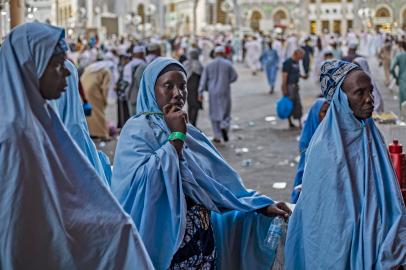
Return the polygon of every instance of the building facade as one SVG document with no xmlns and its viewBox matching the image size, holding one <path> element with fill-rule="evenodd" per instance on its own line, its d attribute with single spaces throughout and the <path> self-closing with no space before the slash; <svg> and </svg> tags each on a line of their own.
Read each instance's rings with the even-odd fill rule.
<svg viewBox="0 0 406 270">
<path fill-rule="evenodd" d="M 267 32 L 277 27 L 287 31 L 292 31 L 304 33 L 313 33 L 332 32 L 343 35 L 351 29 L 358 31 L 363 30 L 373 31 L 378 30 L 394 32 L 400 29 L 406 30 L 406 0 L 400 0 L 165 0 L 165 20 L 172 32 L 181 33 L 192 33 L 195 28 L 198 35 L 208 29 L 218 29 L 225 25 L 232 29 L 244 29 L 248 31 L 260 31 Z"/>
<path fill-rule="evenodd" d="M 355 22 L 357 26 L 364 29 L 389 31 L 392 32 L 399 30 L 406 31 L 406 1 L 402 0 L 369 0 L 367 1 L 354 1 L 354 8 L 357 12 Z"/>
<path fill-rule="evenodd" d="M 54 22 L 52 15 L 53 15 L 52 4 L 52 0 L 26 0 L 27 12 L 26 10 L 27 15 L 27 19 L 32 20 L 36 20 L 40 22 Z"/>
</svg>

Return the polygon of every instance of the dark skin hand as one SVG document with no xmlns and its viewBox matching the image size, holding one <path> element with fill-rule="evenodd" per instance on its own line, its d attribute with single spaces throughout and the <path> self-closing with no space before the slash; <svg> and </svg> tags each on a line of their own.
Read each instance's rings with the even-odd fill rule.
<svg viewBox="0 0 406 270">
<path fill-rule="evenodd" d="M 292 213 L 289 207 L 283 202 L 279 202 L 274 204 L 268 205 L 269 206 L 257 210 L 257 212 L 269 217 L 280 216 L 284 218 L 286 220 L 291 214 Z"/>
<path fill-rule="evenodd" d="M 42 97 L 47 100 L 58 99 L 61 95 L 61 93 L 65 91 L 67 86 L 66 77 L 70 76 L 69 70 L 65 67 L 64 62 L 66 58 L 66 54 L 59 54 L 51 57 L 45 70 L 39 81 L 40 92 Z"/>
<path fill-rule="evenodd" d="M 354 70 L 348 74 L 343 83 L 343 89 L 346 94 L 348 98 L 349 104 L 356 118 L 360 120 L 364 120 L 371 117 L 374 109 L 373 86 L 370 77 L 364 72 L 360 70 Z"/>
<path fill-rule="evenodd" d="M 155 94 L 158 105 L 162 112 L 163 112 L 166 123 L 171 132 L 178 132 L 187 133 L 187 126 L 188 118 L 187 114 L 183 109 L 187 96 L 186 81 L 186 75 L 180 71 L 168 71 L 160 76 L 157 80 L 155 86 Z M 180 140 L 174 140 L 170 142 L 175 148 L 178 154 L 181 155 L 184 143 Z"/>
</svg>

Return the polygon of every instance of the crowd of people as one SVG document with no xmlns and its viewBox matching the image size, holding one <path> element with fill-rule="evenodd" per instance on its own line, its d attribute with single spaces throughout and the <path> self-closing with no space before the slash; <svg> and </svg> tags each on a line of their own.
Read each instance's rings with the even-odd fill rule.
<svg viewBox="0 0 406 270">
<path fill-rule="evenodd" d="M 254 76 L 261 71 L 265 71 L 270 95 L 280 88 L 284 96 L 288 96 L 293 103 L 293 111 L 288 120 L 290 127 L 296 127 L 292 120 L 296 120 L 301 129 L 303 112 L 299 83 L 300 79 L 311 79 L 319 86 L 320 68 L 324 61 L 334 59 L 357 63 L 367 73 L 371 73 L 368 60 L 375 56 L 382 67 L 385 77 L 385 86 L 391 91 L 398 91 L 399 109 L 406 112 L 406 89 L 404 77 L 406 70 L 404 56 L 406 40 L 404 35 L 393 36 L 389 34 L 378 32 L 374 34 L 362 32 L 357 36 L 351 29 L 345 38 L 329 33 L 318 35 L 311 34 L 300 38 L 297 34 L 284 35 L 280 33 L 270 34 L 251 34 L 243 35 L 221 34 L 210 36 L 184 36 L 168 39 L 157 37 L 141 40 L 129 38 L 113 39 L 101 41 L 95 36 L 84 42 L 82 39 L 69 40 L 70 51 L 68 57 L 78 66 L 82 92 L 82 99 L 93 105 L 93 113 L 87 118 L 91 137 L 107 140 L 115 134 L 116 129 L 112 128 L 113 124 L 106 121 L 105 112 L 109 99 L 117 98 L 118 118 L 115 127 L 121 129 L 128 118 L 136 113 L 137 97 L 142 75 L 147 65 L 160 56 L 172 57 L 184 65 L 188 73 L 187 85 L 189 92 L 187 101 L 189 120 L 196 127 L 199 112 L 203 107 L 203 91 L 209 91 L 209 108 L 215 142 L 227 141 L 231 117 L 230 115 L 231 101 L 230 84 L 238 79 L 233 63 L 244 63 Z M 384 113 L 384 105 L 381 90 L 374 81 L 375 113 Z M 222 65 L 210 63 L 221 61 Z"/>
<path fill-rule="evenodd" d="M 343 52 L 337 38 L 332 35 L 306 37 L 300 43 L 296 35 L 267 37 L 253 35 L 244 37 L 221 35 L 210 38 L 137 41 L 122 40 L 101 42 L 95 37 L 86 42 L 67 42 L 63 29 L 39 23 L 27 23 L 13 29 L 0 48 L 0 76 L 2 83 L 0 114 L 0 192 L 1 219 L 0 224 L 0 269 L 270 269 L 277 254 L 266 245 L 265 237 L 276 216 L 288 221 L 285 251 L 285 269 L 401 269 L 406 266 L 406 209 L 384 141 L 371 116 L 374 111 L 383 111 L 383 103 L 363 50 L 363 39 L 350 32 L 347 37 L 348 51 Z M 287 204 L 246 188 L 240 176 L 227 162 L 216 148 L 216 143 L 228 141 L 231 116 L 231 84 L 239 78 L 233 62 L 245 62 L 254 77 L 262 69 L 266 71 L 271 95 L 275 90 L 280 67 L 281 93 L 292 101 L 293 109 L 289 125 L 294 126 L 292 118 L 302 125 L 299 79 L 318 78 L 321 94 L 311 107 L 303 127 L 299 144 L 301 155 L 291 200 L 296 204 L 293 214 Z M 108 140 L 113 134 L 107 123 L 105 111 L 110 96 L 117 100 L 119 137 L 112 167 L 105 154 L 97 150 L 92 139 Z M 398 39 L 399 51 L 389 64 L 389 70 L 399 87 L 399 98 L 406 97 L 406 42 Z M 212 141 L 196 127 L 199 111 L 202 107 L 205 90 L 208 94 L 209 115 L 214 135 Z M 385 43 L 374 51 L 387 69 L 385 50 L 392 38 L 385 37 Z M 82 107 L 91 103 L 91 112 L 86 115 Z"/>
</svg>

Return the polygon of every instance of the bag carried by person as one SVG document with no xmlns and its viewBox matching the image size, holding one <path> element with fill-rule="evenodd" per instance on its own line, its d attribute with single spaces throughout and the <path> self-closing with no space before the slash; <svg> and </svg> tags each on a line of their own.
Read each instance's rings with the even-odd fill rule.
<svg viewBox="0 0 406 270">
<path fill-rule="evenodd" d="M 281 119 L 286 119 L 290 117 L 292 113 L 293 109 L 293 102 L 286 96 L 285 96 L 276 101 L 276 110 L 277 116 Z"/>
</svg>

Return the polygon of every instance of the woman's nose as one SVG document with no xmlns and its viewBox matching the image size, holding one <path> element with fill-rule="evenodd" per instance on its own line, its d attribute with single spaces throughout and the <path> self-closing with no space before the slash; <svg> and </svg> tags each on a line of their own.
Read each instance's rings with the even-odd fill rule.
<svg viewBox="0 0 406 270">
<path fill-rule="evenodd" d="M 176 97 L 182 97 L 183 95 L 182 91 L 180 87 L 173 87 L 175 88 L 174 95 Z"/>
<path fill-rule="evenodd" d="M 369 94 L 366 99 L 366 102 L 369 103 L 374 103 L 374 98 L 373 93 L 369 93 Z"/>
</svg>

